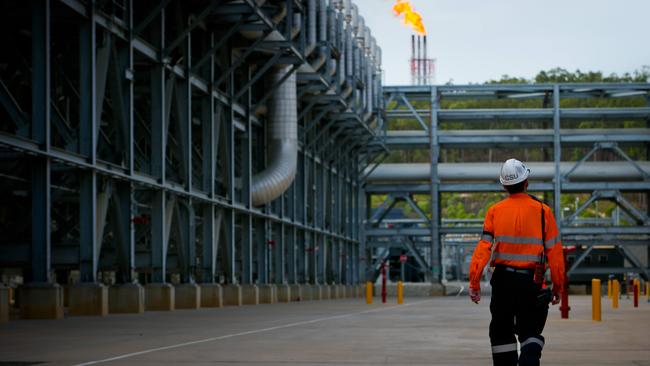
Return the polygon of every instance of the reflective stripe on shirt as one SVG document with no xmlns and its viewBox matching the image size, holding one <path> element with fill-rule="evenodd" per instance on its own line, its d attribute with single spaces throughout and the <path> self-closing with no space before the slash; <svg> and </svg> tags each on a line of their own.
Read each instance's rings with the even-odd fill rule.
<svg viewBox="0 0 650 366">
<path fill-rule="evenodd" d="M 490 233 L 485 231 L 482 233 L 481 240 L 489 241 L 488 242 L 492 243 L 494 239 L 493 235 Z"/>
<path fill-rule="evenodd" d="M 546 249 L 548 249 L 554 246 L 555 244 L 560 242 L 561 240 L 559 235 L 545 241 L 544 244 Z"/>
<path fill-rule="evenodd" d="M 515 254 L 498 252 L 494 252 L 494 259 L 497 259 L 513 261 L 526 261 L 537 262 L 541 259 L 540 255 L 517 254 Z"/>
<path fill-rule="evenodd" d="M 529 237 L 505 236 L 497 236 L 496 238 L 497 242 L 501 242 L 511 244 L 524 244 L 541 245 L 543 241 L 539 238 Z"/>
</svg>

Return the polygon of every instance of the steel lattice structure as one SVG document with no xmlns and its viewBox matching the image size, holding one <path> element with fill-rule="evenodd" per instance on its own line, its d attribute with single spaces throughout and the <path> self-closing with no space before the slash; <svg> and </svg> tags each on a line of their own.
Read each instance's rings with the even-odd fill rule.
<svg viewBox="0 0 650 366">
<path fill-rule="evenodd" d="M 440 163 L 440 148 L 515 147 L 551 147 L 546 176 L 531 183 L 532 191 L 548 192 L 557 216 L 560 211 L 560 195 L 567 192 L 591 192 L 591 198 L 582 208 L 599 199 L 616 200 L 634 226 L 574 226 L 579 210 L 560 222 L 564 242 L 587 247 L 570 271 L 580 273 L 579 264 L 596 244 L 613 244 L 647 278 L 647 266 L 629 248 L 648 248 L 650 235 L 648 213 L 628 201 L 622 192 L 650 192 L 648 161 L 633 160 L 623 149 L 633 147 L 649 148 L 649 84 L 517 85 L 381 87 L 381 52 L 354 5 L 348 2 L 319 0 L 237 1 L 34 0 L 1 2 L 1 40 L 5 49 L 0 64 L 0 184 L 2 188 L 0 256 L 0 274 L 23 276 L 26 282 L 144 283 L 301 284 L 358 284 L 371 274 L 393 245 L 410 251 L 429 281 L 442 281 L 444 246 L 461 247 L 475 242 L 445 240 L 449 234 L 479 234 L 480 221 L 471 226 L 454 226 L 440 217 L 441 192 L 498 192 L 502 188 L 483 173 L 468 177 L 453 176 L 460 167 Z M 440 106 L 443 100 L 483 99 L 539 99 L 540 109 L 448 109 Z M 646 107 L 563 109 L 562 98 L 622 98 L 645 97 Z M 611 179 L 583 176 L 596 166 L 586 160 L 602 148 L 613 151 L 627 161 Z M 447 130 L 438 126 L 451 121 L 463 124 L 505 120 L 543 122 L 545 129 Z M 427 148 L 432 164 L 396 167 L 380 164 L 392 149 Z M 643 128 L 567 129 L 563 122 L 587 120 L 645 120 Z M 421 218 L 394 223 L 393 228 L 382 227 L 386 215 L 398 201 L 407 203 Z M 562 147 L 594 146 L 583 159 L 563 168 Z M 421 129 L 398 133 L 388 127 L 394 119 L 411 119 Z M 367 197 L 387 193 L 384 204 L 372 215 Z M 422 210 L 411 195 L 429 194 L 432 215 Z"/>
<path fill-rule="evenodd" d="M 400 248 L 414 256 L 421 271 L 437 282 L 443 277 L 443 258 L 452 256 L 452 251 L 475 245 L 482 228 L 482 220 L 452 220 L 441 216 L 440 195 L 446 192 L 503 192 L 497 178 L 501 162 L 486 163 L 441 162 L 440 149 L 467 149 L 548 148 L 549 152 L 546 162 L 528 164 L 533 172 L 529 191 L 543 192 L 555 213 L 565 245 L 577 245 L 584 249 L 569 268 L 569 274 L 603 275 L 633 271 L 648 279 L 648 249 L 650 245 L 650 221 L 648 207 L 637 207 L 622 195 L 627 192 L 636 192 L 646 195 L 646 205 L 650 192 L 650 123 L 650 84 L 596 84 L 424 86 L 384 87 L 386 111 L 386 143 L 392 149 L 424 149 L 429 151 L 431 163 L 381 164 L 369 168 L 367 195 L 387 195 L 384 201 L 375 211 L 366 213 L 365 243 L 377 264 L 386 259 L 390 248 Z M 586 268 L 579 266 L 595 246 L 613 245 L 632 266 L 614 268 Z M 613 200 L 628 217 L 629 225 L 604 220 L 579 220 L 578 215 L 596 200 Z M 478 101 L 482 100 L 507 102 L 533 100 L 536 108 L 511 106 L 477 109 L 444 107 L 440 101 Z M 642 106 L 609 108 L 587 105 L 580 108 L 562 107 L 566 99 L 588 103 L 600 98 L 609 100 L 640 99 Z M 562 217 L 561 194 L 590 193 L 591 197 L 568 217 Z M 419 216 L 415 219 L 388 220 L 384 219 L 398 202 L 406 202 Z M 598 121 L 611 125 L 625 121 L 638 121 L 642 126 L 613 126 L 609 128 L 584 128 L 576 124 L 582 121 Z M 588 162 L 600 150 L 611 150 L 620 162 Z M 563 157 L 562 148 L 592 148 L 576 161 Z M 413 199 L 414 194 L 429 194 L 431 213 L 424 212 Z M 411 131 L 395 130 L 389 127 L 394 120 L 411 122 Z M 631 147 L 642 148 L 645 152 L 634 160 L 623 150 Z M 503 121 L 537 125 L 513 128 L 500 125 Z M 451 237 L 465 234 L 465 240 Z M 470 249 L 462 255 L 472 255 Z"/>
<path fill-rule="evenodd" d="M 271 283 L 356 284 L 364 271 L 359 252 L 363 169 L 379 152 L 387 150 L 382 140 L 380 53 L 368 28 L 361 23 L 355 8 L 344 11 L 340 2 L 290 0 L 276 1 L 140 1 L 42 0 L 38 1 L 7 1 L 0 4 L 3 31 L 2 44 L 0 145 L 3 237 L 0 241 L 0 267 L 5 273 L 22 273 L 26 282 L 66 282 L 72 271 L 79 271 L 80 282 L 106 281 L 113 272 L 117 283 L 164 283 L 176 278 L 183 283 Z M 254 207 L 251 197 L 252 178 L 271 164 L 269 116 L 286 105 L 272 107 L 272 100 L 282 97 L 281 88 L 295 79 L 297 106 L 295 126 L 288 127 L 298 136 L 293 185 L 270 203 Z M 268 77 L 281 66 L 286 72 L 276 79 Z"/>
</svg>

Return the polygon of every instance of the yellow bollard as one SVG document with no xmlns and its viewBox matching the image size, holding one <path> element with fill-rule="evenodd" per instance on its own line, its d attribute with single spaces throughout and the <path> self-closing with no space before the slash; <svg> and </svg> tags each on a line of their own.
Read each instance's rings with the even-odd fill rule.
<svg viewBox="0 0 650 366">
<path fill-rule="evenodd" d="M 647 282 L 646 280 L 645 287 L 645 293 L 647 302 L 650 302 L 650 282 Z"/>
<path fill-rule="evenodd" d="M 609 279 L 608 280 L 607 286 L 608 298 L 612 298 L 612 281 L 613 280 Z"/>
<path fill-rule="evenodd" d="M 614 279 L 613 282 L 613 290 L 612 303 L 612 307 L 613 309 L 617 309 L 618 307 L 619 291 L 620 289 L 618 280 Z"/>
<path fill-rule="evenodd" d="M 601 321 L 601 281 L 598 279 L 592 279 L 592 320 L 597 321 Z"/>
<path fill-rule="evenodd" d="M 403 304 L 403 283 L 402 281 L 398 281 L 397 286 L 397 303 L 399 304 Z"/>
<path fill-rule="evenodd" d="M 373 298 L 373 286 L 371 282 L 369 281 L 367 282 L 366 283 L 366 304 L 372 304 Z"/>
</svg>

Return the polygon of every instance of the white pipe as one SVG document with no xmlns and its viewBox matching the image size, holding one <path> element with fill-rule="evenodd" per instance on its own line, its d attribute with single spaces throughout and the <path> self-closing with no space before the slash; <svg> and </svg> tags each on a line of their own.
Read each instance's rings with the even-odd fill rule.
<svg viewBox="0 0 650 366">
<path fill-rule="evenodd" d="M 297 166 L 298 145 L 297 132 L 298 125 L 297 120 L 297 109 L 296 76 L 293 72 L 277 89 L 269 104 L 268 133 L 269 159 L 266 169 L 254 175 L 251 180 L 251 201 L 253 206 L 259 206 L 271 202 L 287 190 L 294 180 Z M 271 83 L 275 84 L 291 70 L 291 66 L 284 66 L 270 72 L 269 78 Z"/>
<path fill-rule="evenodd" d="M 570 180 L 583 181 L 599 181 L 608 180 L 612 181 L 633 180 L 641 178 L 640 172 L 628 162 L 584 162 L 570 176 Z M 502 163 L 440 163 L 438 167 L 438 178 L 443 181 L 479 181 L 498 182 Z M 368 181 L 413 182 L 430 180 L 430 163 L 413 163 L 411 164 L 381 164 L 368 176 Z M 530 162 L 525 164 L 531 171 L 529 180 L 534 181 L 550 180 L 554 178 L 555 172 L 554 162 Z M 560 167 L 562 174 L 567 173 L 577 162 L 561 162 Z M 646 173 L 650 174 L 650 162 L 637 162 Z"/>
</svg>

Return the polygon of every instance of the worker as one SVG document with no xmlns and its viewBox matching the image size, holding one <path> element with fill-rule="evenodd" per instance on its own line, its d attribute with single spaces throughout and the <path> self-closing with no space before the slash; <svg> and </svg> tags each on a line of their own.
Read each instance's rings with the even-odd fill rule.
<svg viewBox="0 0 650 366">
<path fill-rule="evenodd" d="M 542 333 L 547 317 L 549 301 L 554 305 L 559 303 L 565 282 L 564 258 L 559 233 L 551 208 L 526 193 L 530 171 L 520 160 L 508 159 L 501 168 L 500 181 L 509 196 L 489 208 L 485 217 L 482 236 L 473 254 L 470 266 L 470 287 L 469 294 L 472 301 L 478 304 L 480 300 L 480 282 L 484 268 L 492 256 L 491 266 L 495 268 L 490 282 L 492 289 L 490 308 L 492 318 L 489 331 L 494 366 L 519 366 L 539 365 L 544 341 Z M 544 277 L 547 268 L 551 268 L 552 290 L 545 288 Z M 517 337 L 520 345 L 520 355 L 518 355 Z"/>
</svg>

